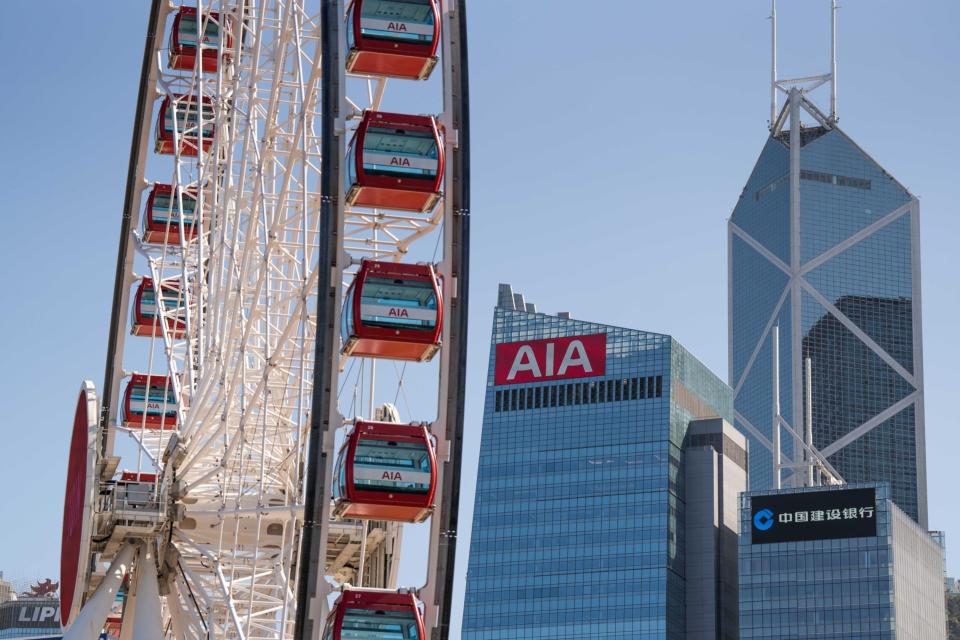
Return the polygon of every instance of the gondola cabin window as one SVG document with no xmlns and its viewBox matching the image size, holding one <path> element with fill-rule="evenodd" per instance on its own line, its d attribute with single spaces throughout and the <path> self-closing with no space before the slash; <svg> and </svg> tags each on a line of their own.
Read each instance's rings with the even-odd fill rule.
<svg viewBox="0 0 960 640">
<path fill-rule="evenodd" d="M 382 611 L 348 608 L 344 615 L 340 638 L 354 640 L 419 640 L 420 636 L 418 632 L 416 616 L 410 612 Z"/>
<path fill-rule="evenodd" d="M 365 282 L 361 294 L 361 321 L 368 326 L 432 332 L 436 327 L 438 318 L 436 293 L 432 283 L 373 277 L 369 277 Z"/>
<path fill-rule="evenodd" d="M 341 593 L 328 617 L 322 636 L 323 640 L 422 640 L 424 636 L 424 626 L 420 604 L 413 594 L 375 590 L 368 591 L 347 587 Z"/>
</svg>

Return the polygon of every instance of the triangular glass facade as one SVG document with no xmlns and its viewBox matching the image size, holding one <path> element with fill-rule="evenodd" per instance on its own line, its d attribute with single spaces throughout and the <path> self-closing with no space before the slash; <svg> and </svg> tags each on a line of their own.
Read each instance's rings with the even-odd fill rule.
<svg viewBox="0 0 960 640">
<path fill-rule="evenodd" d="M 730 219 L 730 285 L 731 289 L 730 380 L 736 391 L 737 426 L 751 441 L 751 489 L 767 489 L 773 486 L 772 435 L 773 386 L 769 326 L 780 325 L 780 399 L 782 415 L 798 434 L 803 434 L 805 393 L 804 357 L 812 359 L 813 441 L 847 482 L 888 481 L 897 504 L 919 523 L 926 525 L 926 496 L 923 449 L 921 354 L 919 348 L 920 311 L 915 287 L 919 280 L 918 240 L 915 233 L 918 204 L 910 193 L 837 127 L 808 127 L 802 130 L 797 193 L 791 190 L 789 132 L 770 136 Z M 782 434 L 784 462 L 799 462 L 800 454 L 786 428 Z M 802 483 L 802 475 L 785 470 L 782 477 L 785 486 Z M 800 206 L 790 206 L 795 196 Z"/>
</svg>

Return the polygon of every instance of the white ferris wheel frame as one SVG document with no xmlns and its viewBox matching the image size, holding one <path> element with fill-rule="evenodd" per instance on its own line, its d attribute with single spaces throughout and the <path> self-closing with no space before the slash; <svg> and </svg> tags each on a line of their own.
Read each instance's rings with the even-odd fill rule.
<svg viewBox="0 0 960 640">
<path fill-rule="evenodd" d="M 133 575 L 123 619 L 124 636 L 165 637 L 293 638 L 306 460 L 313 383 L 319 265 L 317 261 L 321 210 L 320 98 L 326 87 L 321 74 L 322 11 L 309 11 L 304 0 L 189 0 L 181 4 L 234 21 L 232 52 L 219 42 L 219 72 L 204 75 L 199 54 L 192 74 L 178 73 L 164 68 L 165 25 L 174 5 L 154 0 L 131 158 L 108 355 L 99 452 L 100 481 L 113 490 L 96 517 L 98 531 L 110 533 L 91 549 L 93 570 L 86 579 L 88 601 L 81 613 L 88 627 L 110 599 L 100 592 L 117 588 L 124 571 Z M 345 286 L 360 258 L 400 259 L 417 243 L 440 232 L 444 251 L 438 270 L 452 275 L 453 216 L 466 215 L 443 200 L 430 215 L 341 208 L 337 267 L 330 285 L 338 288 L 337 315 Z M 170 378 L 177 409 L 177 429 L 150 429 L 145 413 L 138 426 L 125 426 L 120 411 L 121 379 L 130 373 L 125 339 L 131 287 L 143 276 L 153 279 L 156 336 L 149 337 L 145 375 Z M 365 560 L 377 566 L 381 581 L 367 586 L 396 588 L 400 525 L 335 522 L 324 516 L 320 529 L 328 576 L 314 601 L 322 610 L 335 584 L 363 580 Z M 174 126 L 171 213 L 176 209 L 180 244 L 147 244 L 134 226 L 140 212 L 154 112 L 163 95 L 173 100 Z M 437 581 L 453 568 L 443 556 L 451 537 L 436 515 L 431 522 L 428 581 L 421 590 L 429 634 L 438 623 Z M 440 488 L 450 460 L 449 372 L 460 364 L 443 348 L 439 370 L 437 416 L 431 430 L 437 441 Z M 444 112 L 440 115 L 448 155 L 456 151 L 459 135 L 453 114 L 452 51 L 448 27 L 458 19 L 455 0 L 443 1 Z M 127 435 L 136 447 L 136 480 L 155 473 L 150 501 L 135 503 L 131 486 L 113 487 L 118 433 Z M 323 440 L 328 505 L 335 430 L 344 422 L 333 401 L 331 426 Z M 190 96 L 197 106 L 197 123 L 180 122 L 176 96 Z M 196 196 L 193 239 L 185 234 L 183 190 Z M 379 109 L 385 95 L 386 79 L 369 80 L 368 105 Z M 207 152 L 203 140 L 205 97 L 211 100 L 214 137 Z M 392 543 L 391 553 L 370 557 L 367 541 L 377 536 Z M 458 302 L 457 277 L 444 278 L 443 300 Z M 177 288 L 177 306 L 168 310 L 161 295 L 168 285 Z M 358 116 L 358 103 L 342 95 L 342 113 Z M 342 160 L 348 117 L 339 123 L 339 153 Z M 327 362 L 335 382 L 340 372 L 340 357 Z M 450 511 L 441 489 L 435 512 Z M 73 625 L 65 637 L 83 637 L 83 625 Z M 443 344 L 451 344 L 451 322 L 443 327 Z M 184 312 L 186 331 L 171 331 Z M 454 168 L 449 162 L 444 184 L 451 185 Z M 358 554 L 360 569 L 345 567 Z M 337 16 L 344 16 L 343 0 L 337 1 Z M 195 157 L 180 151 L 193 144 Z"/>
</svg>

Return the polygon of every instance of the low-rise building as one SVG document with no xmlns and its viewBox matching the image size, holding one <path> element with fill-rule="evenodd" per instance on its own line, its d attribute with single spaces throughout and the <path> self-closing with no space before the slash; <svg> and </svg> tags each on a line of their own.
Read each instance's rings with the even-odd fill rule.
<svg viewBox="0 0 960 640">
<path fill-rule="evenodd" d="M 748 492 L 741 497 L 741 532 L 739 550 L 740 604 L 740 637 L 744 640 L 801 640 L 805 639 L 830 640 L 942 640 L 947 636 L 943 588 L 944 558 L 942 545 L 892 502 L 888 483 L 864 483 L 860 484 Z"/>
</svg>

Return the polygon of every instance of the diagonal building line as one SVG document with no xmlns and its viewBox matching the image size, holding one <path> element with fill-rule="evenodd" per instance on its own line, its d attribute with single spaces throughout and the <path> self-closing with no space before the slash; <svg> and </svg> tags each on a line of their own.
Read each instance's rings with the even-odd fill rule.
<svg viewBox="0 0 960 640">
<path fill-rule="evenodd" d="M 752 353 L 734 389 L 734 397 L 736 398 L 746 379 L 749 374 L 756 359 L 770 331 L 779 315 L 787 297 L 790 292 L 791 286 L 788 282 L 773 311 L 761 335 L 758 340 Z"/>
<path fill-rule="evenodd" d="M 844 436 L 832 443 L 821 451 L 822 455 L 826 456 L 830 456 L 842 449 L 871 431 L 906 408 L 919 398 L 920 392 L 915 391 L 880 413 L 871 418 Z"/>
<path fill-rule="evenodd" d="M 735 411 L 735 420 L 740 423 L 748 432 L 770 451 L 772 452 L 773 448 L 772 442 L 765 436 L 747 419 L 740 413 Z"/>
<path fill-rule="evenodd" d="M 795 447 L 797 448 L 797 453 L 807 452 L 821 464 L 839 481 L 843 482 L 842 476 L 827 459 L 823 453 L 811 445 L 807 445 L 803 436 L 792 427 L 786 419 L 781 416 L 780 419 L 782 425 L 793 439 Z"/>
<path fill-rule="evenodd" d="M 915 198 L 904 205 L 898 208 L 817 256 L 812 259 L 802 266 L 800 274 L 805 275 L 874 233 L 899 218 L 911 212 Z"/>
<path fill-rule="evenodd" d="M 917 387 L 916 380 L 905 368 L 845 315 L 830 302 L 804 278 L 800 278 L 801 285 L 809 293 L 826 309 L 832 314 L 849 330 L 879 357 L 915 388 Z"/>
<path fill-rule="evenodd" d="M 789 276 L 791 275 L 790 267 L 787 265 L 759 242 L 738 226 L 734 222 L 730 221 L 730 226 L 733 232 L 755 250 Z"/>
</svg>

